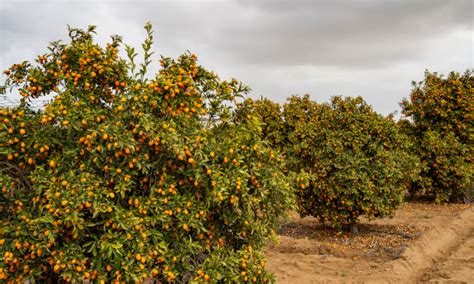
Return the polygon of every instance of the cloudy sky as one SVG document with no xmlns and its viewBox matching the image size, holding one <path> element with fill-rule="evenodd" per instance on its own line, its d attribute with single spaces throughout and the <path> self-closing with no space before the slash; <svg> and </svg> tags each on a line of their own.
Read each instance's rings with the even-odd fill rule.
<svg viewBox="0 0 474 284">
<path fill-rule="evenodd" d="M 49 41 L 67 38 L 66 25 L 83 28 L 90 24 L 97 25 L 97 41 L 107 43 L 111 34 L 121 34 L 126 42 L 139 48 L 145 34 L 143 26 L 149 20 L 155 28 L 155 53 L 174 57 L 188 50 L 198 55 L 201 64 L 216 72 L 223 78 L 235 77 L 252 87 L 251 97 L 264 96 L 282 103 L 289 95 L 309 93 L 316 101 L 326 101 L 333 95 L 354 96 L 361 95 L 379 112 L 386 114 L 399 109 L 398 102 L 409 95 L 412 80 L 421 80 L 425 69 L 446 74 L 452 70 L 460 72 L 474 67 L 474 18 L 473 2 L 468 0 L 384 1 L 375 0 L 357 1 L 301 1 L 297 0 L 275 1 L 246 0 L 212 1 L 147 1 L 105 0 L 101 1 L 33 0 L 0 0 L 0 66 L 2 70 L 17 62 L 34 59 L 35 55 L 46 52 Z"/>
</svg>

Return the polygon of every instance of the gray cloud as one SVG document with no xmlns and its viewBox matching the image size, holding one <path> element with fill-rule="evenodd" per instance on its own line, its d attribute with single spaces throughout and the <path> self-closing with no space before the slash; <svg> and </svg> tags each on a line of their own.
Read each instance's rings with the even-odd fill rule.
<svg viewBox="0 0 474 284">
<path fill-rule="evenodd" d="M 249 84 L 253 90 L 252 96 L 264 95 L 281 102 L 291 94 L 311 93 L 316 100 L 325 100 L 332 95 L 362 95 L 380 112 L 387 113 L 397 109 L 400 99 L 409 95 L 411 80 L 421 80 L 425 69 L 446 73 L 452 70 L 462 71 L 473 66 L 473 5 L 471 1 L 458 0 L 450 1 L 435 0 L 393 1 L 277 1 L 236 0 L 232 1 L 123 1 L 118 0 L 88 1 L 14 1 L 0 0 L 0 67 L 4 69 L 11 64 L 27 59 L 33 59 L 34 55 L 45 52 L 47 43 L 67 36 L 66 25 L 85 28 L 90 23 L 98 26 L 98 42 L 105 43 L 111 34 L 123 34 L 125 42 L 134 44 L 138 48 L 145 35 L 142 26 L 150 19 L 156 31 L 156 44 L 154 48 L 157 53 L 174 57 L 188 50 L 196 53 L 204 65 L 214 70 L 224 78 L 233 76 Z"/>
<path fill-rule="evenodd" d="M 222 29 L 222 35 L 233 34 L 222 46 L 225 51 L 232 47 L 244 51 L 239 54 L 243 60 L 256 63 L 294 65 L 305 64 L 342 66 L 359 68 L 364 67 L 378 67 L 395 61 L 410 60 L 423 52 L 419 47 L 426 46 L 433 37 L 438 37 L 457 29 L 472 29 L 472 1 L 412 1 L 408 2 L 366 1 L 343 2 L 339 1 L 322 2 L 317 1 L 240 1 L 245 8 L 254 9 L 253 16 L 246 23 L 235 25 Z"/>
</svg>

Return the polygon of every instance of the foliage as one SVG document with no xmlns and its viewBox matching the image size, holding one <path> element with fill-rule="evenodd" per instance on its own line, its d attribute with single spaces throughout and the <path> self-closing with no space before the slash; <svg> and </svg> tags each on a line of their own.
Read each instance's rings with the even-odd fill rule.
<svg viewBox="0 0 474 284">
<path fill-rule="evenodd" d="M 272 280 L 272 275 L 266 271 L 261 249 L 271 237 L 280 217 L 284 216 L 293 203 L 289 180 L 281 170 L 284 160 L 261 140 L 258 122 L 250 116 L 245 120 L 234 120 L 235 102 L 249 90 L 236 80 L 222 81 L 214 74 L 199 66 L 195 54 L 184 54 L 176 60 L 162 57 L 160 61 L 162 67 L 152 80 L 146 77 L 151 58 L 152 30 L 147 23 L 148 36 L 144 44 L 144 63 L 137 66 L 135 49 L 125 45 L 129 60 L 120 58 L 121 37 L 113 36 L 110 44 L 103 48 L 93 41 L 94 26 L 87 30 L 69 29 L 71 43 L 53 42 L 48 53 L 38 57 L 36 65 L 24 62 L 7 69 L 4 89 L 18 90 L 23 97 L 21 105 L 17 108 L 0 110 L 0 160 L 2 164 L 0 175 L 0 213 L 2 217 L 0 228 L 0 276 L 2 281 L 19 280 L 27 278 L 43 281 L 74 281 L 88 279 L 98 282 L 133 282 L 149 278 L 163 282 L 264 282 Z M 32 99 L 50 95 L 52 100 L 44 109 L 34 112 L 28 107 Z"/>
<path fill-rule="evenodd" d="M 410 166 L 410 157 L 403 148 L 407 143 L 407 138 L 400 134 L 394 122 L 377 114 L 360 97 L 352 98 L 333 97 L 330 104 L 320 104 L 308 102 L 307 98 L 292 98 L 285 106 L 284 115 L 286 120 L 293 120 L 294 131 L 288 134 L 293 146 L 291 150 L 299 159 L 303 168 L 311 174 L 309 186 L 298 190 L 298 198 L 301 214 L 316 216 L 323 220 L 336 224 L 354 224 L 361 214 L 370 219 L 389 215 L 401 205 L 408 174 L 415 175 Z"/>
<path fill-rule="evenodd" d="M 414 83 L 410 98 L 402 101 L 403 114 L 410 120 L 405 123 L 405 130 L 416 142 L 415 152 L 419 155 L 423 165 L 423 169 L 421 173 L 421 178 L 413 187 L 412 192 L 434 194 L 436 202 L 453 201 L 467 198 L 469 194 L 474 192 L 474 183 L 473 179 L 474 169 L 473 165 L 474 153 L 474 77 L 469 69 L 463 74 L 451 72 L 447 78 L 435 73 L 426 72 L 423 82 Z"/>
<path fill-rule="evenodd" d="M 283 126 L 272 137 L 286 137 L 278 139 L 269 139 L 274 143 L 278 141 L 286 141 L 277 146 L 284 150 L 288 162 L 288 167 L 294 172 L 299 173 L 297 195 L 300 214 L 304 216 L 311 215 L 338 226 L 355 224 L 359 216 L 363 215 L 370 219 L 389 215 L 401 205 L 404 192 L 412 179 L 416 177 L 418 160 L 407 153 L 410 146 L 407 136 L 400 132 L 395 122 L 390 118 L 384 118 L 376 113 L 360 98 L 348 98 L 334 97 L 330 104 L 319 104 L 310 100 L 308 96 L 301 97 L 293 96 L 285 104 L 281 113 Z M 262 115 L 262 108 L 256 107 L 254 111 L 269 125 L 275 121 L 273 116 L 267 115 L 268 111 Z M 254 105 L 269 104 L 266 100 Z M 272 121 L 264 120 L 269 117 Z"/>
<path fill-rule="evenodd" d="M 413 89 L 409 99 L 404 99 L 401 104 L 403 110 L 403 114 L 411 120 L 415 126 L 416 132 L 421 133 L 428 130 L 435 130 L 441 133 L 453 132 L 462 144 L 472 144 L 474 137 L 474 95 L 473 91 L 474 85 L 474 80 L 473 71 L 467 70 L 463 75 L 452 71 L 446 79 L 437 73 L 431 73 L 426 70 L 424 80 L 417 83 L 413 81 Z"/>
<path fill-rule="evenodd" d="M 436 203 L 452 200 L 461 200 L 467 197 L 469 186 L 472 186 L 473 174 L 472 163 L 465 162 L 468 155 L 468 147 L 460 143 L 458 139 L 454 136 L 452 132 L 448 132 L 442 135 L 436 131 L 428 130 L 423 135 L 418 146 L 420 158 L 424 166 L 424 171 L 421 172 L 421 180 L 413 185 L 417 191 L 434 193 Z"/>
<path fill-rule="evenodd" d="M 286 126 L 281 113 L 281 106 L 267 98 L 263 98 L 256 100 L 248 99 L 238 105 L 239 110 L 238 115 L 243 116 L 250 114 L 255 116 L 262 122 L 261 127 L 261 134 L 263 138 L 273 146 L 279 148 L 286 143 L 286 131 L 285 126 Z"/>
</svg>

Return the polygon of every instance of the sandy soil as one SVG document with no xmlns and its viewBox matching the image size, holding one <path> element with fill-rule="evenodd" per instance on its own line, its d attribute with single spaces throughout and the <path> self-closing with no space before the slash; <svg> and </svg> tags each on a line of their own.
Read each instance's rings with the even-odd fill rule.
<svg viewBox="0 0 474 284">
<path fill-rule="evenodd" d="M 459 283 L 474 282 L 474 231 L 469 236 L 463 239 L 455 249 L 445 257 L 428 269 L 425 270 L 420 280 L 421 281 L 445 282 L 454 283 Z"/>
<path fill-rule="evenodd" d="M 408 203 L 392 217 L 370 222 L 363 220 L 359 227 L 359 233 L 341 233 L 319 224 L 316 219 L 308 217 L 302 219 L 296 216 L 289 222 L 283 225 L 279 232 L 280 244 L 267 248 L 268 269 L 276 274 L 277 283 L 381 283 L 413 283 L 417 282 L 452 283 L 474 283 L 474 208 L 466 205 L 434 205 L 427 203 Z"/>
</svg>

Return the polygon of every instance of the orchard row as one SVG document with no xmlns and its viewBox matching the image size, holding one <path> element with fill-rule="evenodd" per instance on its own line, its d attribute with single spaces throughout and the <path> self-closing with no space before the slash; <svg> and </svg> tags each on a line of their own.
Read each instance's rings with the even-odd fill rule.
<svg viewBox="0 0 474 284">
<path fill-rule="evenodd" d="M 360 98 L 333 98 L 330 103 L 317 103 L 306 97 L 292 97 L 282 107 L 265 99 L 254 101 L 246 98 L 249 89 L 235 79 L 224 81 L 198 64 L 196 55 L 187 53 L 175 59 L 160 57 L 161 70 L 151 78 L 146 74 L 151 61 L 153 37 L 151 26 L 147 24 L 143 64 L 135 63 L 136 51 L 115 35 L 105 48 L 94 42 L 94 26 L 87 30 L 69 29 L 70 43 L 52 42 L 48 53 L 40 55 L 35 63 L 21 62 L 4 71 L 6 79 L 0 91 L 18 92 L 23 98 L 19 107 L 0 109 L 0 215 L 0 282 L 14 283 L 28 280 L 60 282 L 92 281 L 96 283 L 126 283 L 152 280 L 158 283 L 244 282 L 263 283 L 274 281 L 273 275 L 266 270 L 262 249 L 274 236 L 280 220 L 292 210 L 330 222 L 335 226 L 354 225 L 360 215 L 372 218 L 390 215 L 401 203 L 405 192 L 433 194 L 438 202 L 467 198 L 472 190 L 472 119 L 473 76 L 469 71 L 462 75 L 452 73 L 447 79 L 427 72 L 425 81 L 415 86 L 410 99 L 403 102 L 404 112 L 410 120 L 396 121 L 378 114 Z M 36 112 L 30 107 L 31 99 L 52 96 L 51 102 Z M 125 50 L 128 56 L 120 57 L 120 50 Z"/>
</svg>

